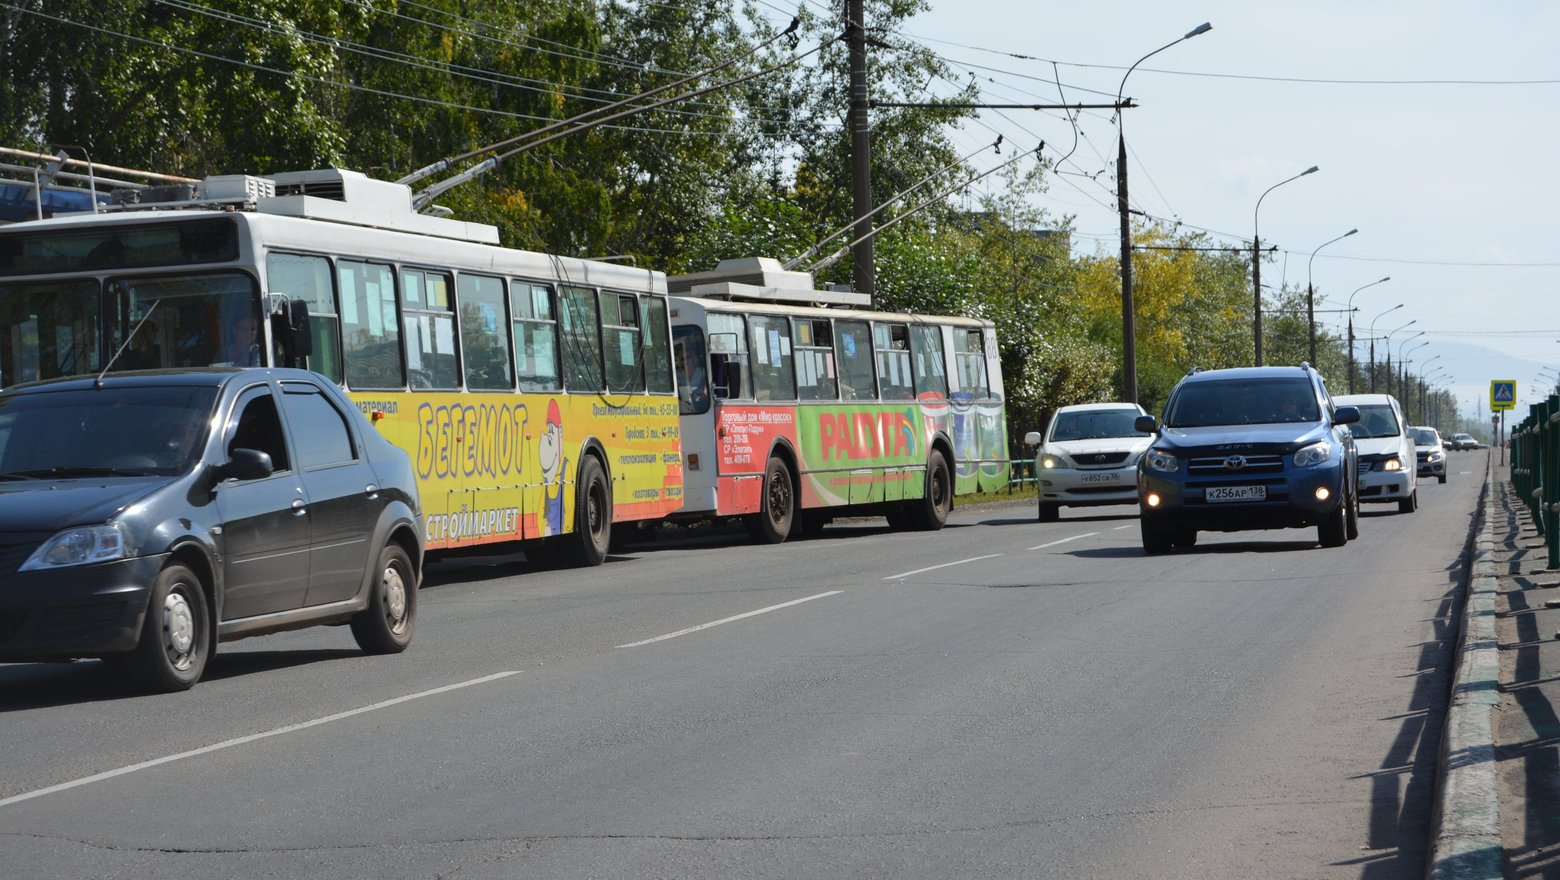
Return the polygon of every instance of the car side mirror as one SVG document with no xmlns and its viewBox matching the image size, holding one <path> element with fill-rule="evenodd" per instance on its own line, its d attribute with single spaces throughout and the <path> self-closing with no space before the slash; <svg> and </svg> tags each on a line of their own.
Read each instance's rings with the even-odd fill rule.
<svg viewBox="0 0 1560 880">
<path fill-rule="evenodd" d="M 267 478 L 274 473 L 274 464 L 268 453 L 248 448 L 239 448 L 233 450 L 230 460 L 217 468 L 217 480 L 234 479 L 245 481 Z"/>
<path fill-rule="evenodd" d="M 1151 415 L 1141 415 L 1136 418 L 1134 422 L 1134 430 L 1140 433 L 1151 434 L 1158 433 L 1159 428 L 1155 417 Z"/>
<path fill-rule="evenodd" d="M 1026 433 L 1023 439 L 1023 444 L 1027 446 L 1035 446 L 1041 444 L 1041 434 L 1035 431 L 1031 431 Z"/>
<path fill-rule="evenodd" d="M 1334 424 L 1341 425 L 1346 425 L 1356 423 L 1360 421 L 1361 414 L 1359 410 L 1356 406 L 1348 405 L 1344 405 L 1336 408 L 1334 416 Z"/>
</svg>

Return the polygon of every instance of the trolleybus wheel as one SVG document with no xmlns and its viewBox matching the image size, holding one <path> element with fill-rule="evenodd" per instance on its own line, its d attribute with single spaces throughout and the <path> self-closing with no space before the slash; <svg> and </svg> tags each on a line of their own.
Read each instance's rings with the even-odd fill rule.
<svg viewBox="0 0 1560 880">
<path fill-rule="evenodd" d="M 610 546 L 612 513 L 610 492 L 605 474 L 598 459 L 591 455 L 586 455 L 580 469 L 574 533 L 565 540 L 565 553 L 571 562 L 584 566 L 599 566 L 605 559 Z"/>
<path fill-rule="evenodd" d="M 771 457 L 768 462 L 764 473 L 760 511 L 747 517 L 748 529 L 754 540 L 765 544 L 777 544 L 785 541 L 790 534 L 796 513 L 796 497 L 789 467 L 779 457 Z"/>
<path fill-rule="evenodd" d="M 945 523 L 951 509 L 953 488 L 947 463 L 940 450 L 933 450 L 930 455 L 926 475 L 925 494 L 914 506 L 914 523 L 920 530 L 940 530 Z"/>
</svg>

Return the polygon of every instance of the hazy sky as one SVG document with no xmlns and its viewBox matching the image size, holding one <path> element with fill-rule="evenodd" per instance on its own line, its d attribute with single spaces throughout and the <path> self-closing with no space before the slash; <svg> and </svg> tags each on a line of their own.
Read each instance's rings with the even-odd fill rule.
<svg viewBox="0 0 1560 880">
<path fill-rule="evenodd" d="M 1130 197 L 1136 209 L 1212 232 L 1218 241 L 1249 246 L 1257 201 L 1265 189 L 1316 164 L 1321 170 L 1273 190 L 1260 205 L 1260 237 L 1281 250 L 1262 270 L 1263 284 L 1305 285 L 1309 261 L 1321 309 L 1340 309 L 1355 289 L 1388 275 L 1392 279 L 1355 295 L 1357 337 L 1374 321 L 1378 335 L 1415 320 L 1392 337 L 1393 359 L 1408 349 L 1410 366 L 1443 367 L 1466 411 L 1476 411 L 1492 379 L 1516 379 L 1522 401 L 1537 400 L 1540 368 L 1560 368 L 1560 255 L 1553 210 L 1560 201 L 1560 53 L 1560 4 L 1533 1 L 1466 3 L 1386 0 L 1176 3 L 1105 0 L 1089 4 L 1009 0 L 933 0 L 934 9 L 900 30 L 984 81 L 985 102 L 1058 102 L 1057 70 L 1067 102 L 1109 103 L 1131 63 L 1207 21 L 1214 29 L 1155 55 L 1132 73 L 1123 92 L 1142 106 L 1126 111 Z M 1041 203 L 1047 210 L 1075 217 L 1077 251 L 1115 253 L 1119 247 L 1114 196 L 1115 125 L 1109 110 L 1086 111 L 1079 120 L 1083 139 Z M 1011 144 L 1042 139 L 1064 151 L 1073 145 L 1073 130 L 1061 112 L 993 111 L 955 136 L 968 152 L 1002 132 Z M 1326 247 L 1311 261 L 1312 250 L 1354 227 L 1360 232 Z M 1325 313 L 1318 320 L 1342 328 L 1343 314 Z M 951 93 L 948 83 L 932 82 L 929 94 Z M 1344 377 L 1329 377 L 1335 393 L 1343 391 Z M 1405 307 L 1375 320 L 1398 302 Z"/>
</svg>

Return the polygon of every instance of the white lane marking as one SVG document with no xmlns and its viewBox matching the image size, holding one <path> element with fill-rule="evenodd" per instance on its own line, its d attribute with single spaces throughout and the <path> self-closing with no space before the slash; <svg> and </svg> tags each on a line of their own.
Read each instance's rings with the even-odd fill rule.
<svg viewBox="0 0 1560 880">
<path fill-rule="evenodd" d="M 1037 550 L 1044 549 L 1075 540 L 1092 536 L 1099 534 L 1096 532 L 1090 532 L 1061 539 L 1044 544 L 1029 548 L 1029 550 Z"/>
<path fill-rule="evenodd" d="M 844 591 L 835 590 L 767 607 L 655 637 L 640 641 L 617 646 L 617 648 L 629 648 L 641 646 L 678 637 L 727 623 L 782 609 L 817 599 L 839 594 Z"/>
<path fill-rule="evenodd" d="M 503 672 L 392 699 L 328 716 L 230 740 L 108 771 L 6 798 L 0 800 L 1 807 L 151 768 L 177 761 L 340 720 L 422 698 L 490 682 L 518 674 L 519 670 Z"/>
<path fill-rule="evenodd" d="M 985 559 L 997 557 L 1003 554 L 990 554 L 952 562 L 936 565 L 907 572 L 883 578 L 885 580 L 892 580 L 905 578 L 917 574 L 952 566 Z"/>
<path fill-rule="evenodd" d="M 1129 523 L 1128 525 L 1124 525 L 1116 527 L 1112 530 L 1121 530 L 1128 529 L 1132 527 Z"/>
</svg>

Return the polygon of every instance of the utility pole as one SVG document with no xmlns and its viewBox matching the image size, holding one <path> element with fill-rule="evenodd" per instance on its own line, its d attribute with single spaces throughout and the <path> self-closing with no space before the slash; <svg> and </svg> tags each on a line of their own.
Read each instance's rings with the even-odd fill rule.
<svg viewBox="0 0 1560 880">
<path fill-rule="evenodd" d="M 1254 364 L 1259 367 L 1263 365 L 1262 344 L 1262 299 L 1260 277 L 1260 238 L 1254 234 L 1253 243 L 1254 316 Z"/>
<path fill-rule="evenodd" d="M 851 136 L 853 193 L 853 238 L 857 243 L 852 246 L 855 286 L 875 304 L 875 271 L 873 237 L 866 234 L 871 231 L 870 215 L 873 211 L 870 160 L 866 34 L 864 28 L 864 0 L 846 0 L 846 31 L 848 43 L 851 91 L 849 113 Z"/>
</svg>

